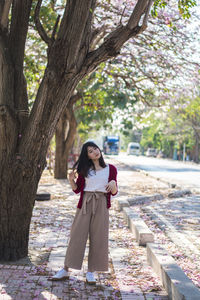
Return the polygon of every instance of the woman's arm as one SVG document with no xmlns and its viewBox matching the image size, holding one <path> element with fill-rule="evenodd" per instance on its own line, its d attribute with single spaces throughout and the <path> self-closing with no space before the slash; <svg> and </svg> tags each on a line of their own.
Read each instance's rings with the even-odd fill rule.
<svg viewBox="0 0 200 300">
<path fill-rule="evenodd" d="M 117 194 L 118 190 L 116 181 L 115 180 L 111 180 L 106 186 L 106 188 L 107 192 L 111 192 L 113 195 Z"/>
<path fill-rule="evenodd" d="M 77 194 L 81 192 L 81 190 L 83 190 L 85 184 L 85 180 L 83 176 L 80 174 L 79 174 L 77 179 L 75 182 L 76 176 L 74 172 L 73 170 L 69 175 L 69 182 L 72 188 L 73 192 L 75 192 Z"/>
<path fill-rule="evenodd" d="M 77 190 L 77 185 L 75 181 L 75 177 L 76 179 L 74 171 L 73 171 L 69 173 L 69 182 L 73 191 Z"/>
<path fill-rule="evenodd" d="M 113 196 L 117 194 L 118 190 L 117 181 L 117 168 L 113 165 L 109 164 L 110 170 L 109 179 L 110 181 L 108 183 L 106 187 L 106 190 L 112 194 Z"/>
</svg>

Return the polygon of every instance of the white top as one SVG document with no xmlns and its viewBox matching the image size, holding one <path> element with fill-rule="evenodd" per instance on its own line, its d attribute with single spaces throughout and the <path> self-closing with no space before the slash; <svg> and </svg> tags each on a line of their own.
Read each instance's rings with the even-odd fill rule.
<svg viewBox="0 0 200 300">
<path fill-rule="evenodd" d="M 107 193 L 106 188 L 105 188 L 108 183 L 109 173 L 109 166 L 107 165 L 106 167 L 100 170 L 90 170 L 88 175 L 85 179 L 85 186 L 84 191 L 97 191 Z"/>
</svg>

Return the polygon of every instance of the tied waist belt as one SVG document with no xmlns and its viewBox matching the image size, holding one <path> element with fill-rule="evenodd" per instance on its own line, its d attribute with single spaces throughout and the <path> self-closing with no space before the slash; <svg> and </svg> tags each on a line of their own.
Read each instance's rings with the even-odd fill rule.
<svg viewBox="0 0 200 300">
<path fill-rule="evenodd" d="M 86 192 L 88 195 L 86 199 L 84 199 L 83 204 L 83 215 L 87 213 L 86 210 L 87 202 L 88 204 L 91 200 L 92 202 L 92 215 L 94 215 L 96 211 L 96 201 L 99 200 L 102 195 L 105 195 L 106 197 L 106 193 L 100 192 Z"/>
</svg>

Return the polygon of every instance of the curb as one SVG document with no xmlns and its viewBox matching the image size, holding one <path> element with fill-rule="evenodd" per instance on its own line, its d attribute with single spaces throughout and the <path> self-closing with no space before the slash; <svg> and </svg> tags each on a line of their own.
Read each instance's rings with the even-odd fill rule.
<svg viewBox="0 0 200 300">
<path fill-rule="evenodd" d="M 153 194 L 155 195 L 147 196 L 138 196 L 131 198 L 130 198 L 127 200 L 130 205 L 131 207 L 131 205 L 136 203 L 137 202 L 143 202 L 157 200 L 163 200 L 165 197 L 163 195 L 159 194 Z"/>
<path fill-rule="evenodd" d="M 154 242 L 154 235 L 143 220 L 135 213 L 129 208 L 128 207 L 124 207 L 123 210 L 124 216 L 128 225 L 128 226 L 136 239 L 137 242 L 139 246 L 146 246 L 147 243 L 150 243 Z"/>
<path fill-rule="evenodd" d="M 160 278 L 163 285 L 167 292 L 170 299 L 175 300 L 200 300 L 200 292 L 199 290 L 176 263 L 174 259 L 169 255 L 167 251 L 160 247 L 160 245 L 152 243 L 147 243 L 147 259 L 148 263 L 152 266 L 154 270 Z"/>
<path fill-rule="evenodd" d="M 123 210 L 123 207 L 129 207 L 137 203 L 144 203 L 148 201 L 161 200 L 165 199 L 166 197 L 171 198 L 177 198 L 182 197 L 188 195 L 192 195 L 192 193 L 190 190 L 186 189 L 187 190 L 180 190 L 167 194 L 169 195 L 164 196 L 161 194 L 156 194 L 149 196 L 143 196 L 145 195 L 140 196 L 136 196 L 132 198 L 124 199 L 119 199 L 117 203 L 117 210 L 119 211 Z"/>
<path fill-rule="evenodd" d="M 151 178 L 166 184 L 171 188 L 173 189 L 176 188 L 182 190 L 184 187 L 185 186 L 179 183 L 175 184 L 177 183 L 172 183 L 166 179 L 162 179 L 159 177 L 154 176 L 148 173 L 148 171 L 140 169 L 136 167 L 130 167 L 129 165 L 129 169 L 132 170 L 139 172 L 145 175 L 150 177 Z M 191 187 L 189 191 L 191 192 L 189 193 L 195 193 L 199 194 L 200 192 L 200 188 Z M 115 157 L 114 161 L 115 160 L 120 163 L 126 166 L 128 166 L 125 162 L 121 162 L 119 159 L 118 161 Z"/>
<path fill-rule="evenodd" d="M 147 176 L 149 176 L 149 177 L 157 180 L 168 185 L 170 188 L 180 188 L 181 190 L 181 186 L 177 184 L 172 183 L 166 180 L 162 179 L 161 178 L 150 175 L 147 171 L 136 168 L 135 169 L 136 171 L 142 173 Z"/>
<path fill-rule="evenodd" d="M 131 231 L 139 244 L 140 245 L 147 246 L 147 261 L 151 266 L 157 274 L 161 280 L 163 286 L 167 292 L 170 300 L 200 300 L 200 292 L 199 290 L 176 263 L 174 259 L 159 245 L 154 243 L 154 236 L 144 221 L 134 212 L 130 209 L 130 205 L 128 200 L 119 200 L 115 199 L 116 206 L 118 211 L 122 211 L 125 219 Z M 144 235 L 141 234 L 144 233 Z"/>
<path fill-rule="evenodd" d="M 172 183 L 166 180 L 154 176 L 149 174 L 147 171 L 136 168 L 134 168 L 134 170 L 143 174 L 150 177 L 151 178 L 166 184 L 171 188 L 173 189 L 175 188 L 180 190 L 180 192 L 184 192 L 183 193 L 180 197 L 185 195 L 194 193 L 199 194 L 200 192 L 200 188 L 192 188 L 192 187 L 189 189 L 184 190 L 184 185 L 183 185 Z M 176 198 L 178 196 L 172 196 L 172 198 Z M 176 194 L 176 192 L 172 193 L 170 194 Z M 185 191 L 187 193 L 184 193 Z"/>
</svg>

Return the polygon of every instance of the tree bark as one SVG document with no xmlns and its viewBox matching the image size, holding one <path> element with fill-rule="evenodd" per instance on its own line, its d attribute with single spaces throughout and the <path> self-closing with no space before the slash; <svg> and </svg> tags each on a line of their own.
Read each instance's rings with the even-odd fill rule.
<svg viewBox="0 0 200 300">
<path fill-rule="evenodd" d="M 77 124 L 73 109 L 74 108 L 68 105 L 65 111 L 59 121 L 57 126 L 55 135 L 56 137 L 56 147 L 55 164 L 54 177 L 58 179 L 67 179 L 68 163 L 69 154 L 75 139 L 76 134 Z"/>
<path fill-rule="evenodd" d="M 17 155 L 11 160 L 6 163 L 7 170 L 0 173 L 0 197 L 1 201 L 0 210 L 0 259 L 7 261 L 17 260 L 28 255 L 28 249 L 29 229 L 37 186 L 40 175 L 38 171 L 35 174 L 35 166 L 28 162 L 23 158 Z"/>
</svg>

